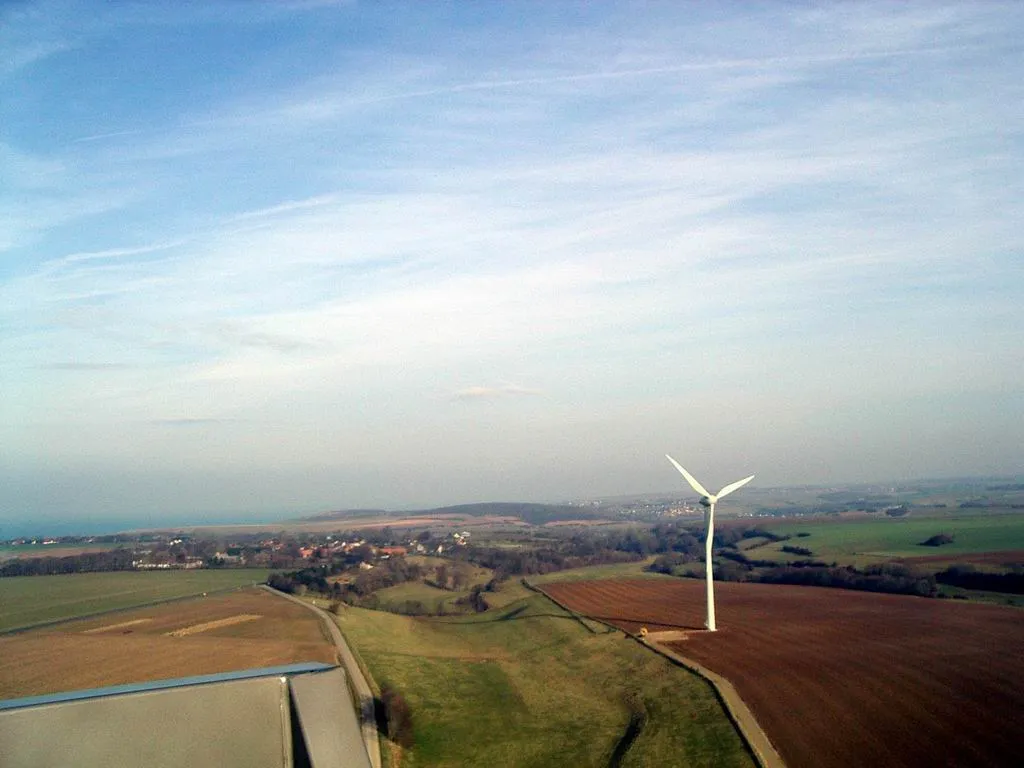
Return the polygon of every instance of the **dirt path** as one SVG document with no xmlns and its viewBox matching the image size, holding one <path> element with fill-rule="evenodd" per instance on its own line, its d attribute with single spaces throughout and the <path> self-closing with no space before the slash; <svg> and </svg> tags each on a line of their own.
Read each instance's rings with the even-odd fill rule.
<svg viewBox="0 0 1024 768">
<path fill-rule="evenodd" d="M 251 614 L 241 614 L 234 616 L 228 617 L 189 626 L 165 633 L 168 637 L 185 637 L 190 635 L 260 619 L 263 615 Z"/>
<path fill-rule="evenodd" d="M 320 617 L 337 649 L 343 666 L 350 680 L 359 704 L 359 713 L 364 743 L 373 768 L 381 768 L 382 764 L 379 739 L 376 722 L 375 703 L 373 692 L 341 632 L 331 615 L 318 607 L 287 594 L 275 590 L 265 585 L 260 587 L 277 596 L 303 606 Z"/>
</svg>

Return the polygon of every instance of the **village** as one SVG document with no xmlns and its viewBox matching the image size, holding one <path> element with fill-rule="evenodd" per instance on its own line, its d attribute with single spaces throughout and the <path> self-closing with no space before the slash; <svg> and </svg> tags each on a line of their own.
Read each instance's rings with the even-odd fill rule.
<svg viewBox="0 0 1024 768">
<path fill-rule="evenodd" d="M 388 528 L 357 534 L 278 533 L 270 536 L 265 532 L 217 537 L 199 533 L 192 534 L 163 532 L 95 537 L 18 538 L 0 543 L 0 566 L 6 575 L 28 575 L 106 570 L 186 570 L 210 568 L 254 568 L 291 569 L 333 564 L 369 570 L 390 558 L 409 554 L 443 556 L 468 545 L 472 532 L 458 531 L 435 535 L 426 530 L 413 537 L 392 535 Z"/>
</svg>

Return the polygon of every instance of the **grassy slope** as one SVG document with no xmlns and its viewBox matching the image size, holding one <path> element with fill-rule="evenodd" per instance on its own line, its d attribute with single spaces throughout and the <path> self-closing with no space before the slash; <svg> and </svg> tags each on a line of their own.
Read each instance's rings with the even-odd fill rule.
<svg viewBox="0 0 1024 768">
<path fill-rule="evenodd" d="M 816 558 L 863 564 L 899 557 L 975 553 L 1024 548 L 1024 514 L 1003 514 L 997 515 L 966 514 L 937 517 L 874 518 L 845 522 L 801 520 L 757 524 L 780 533 L 809 532 L 810 536 L 753 549 L 749 556 L 768 556 L 776 553 L 785 543 L 812 549 Z M 937 548 L 919 546 L 920 542 L 939 532 L 952 533 L 956 539 L 953 543 Z"/>
<path fill-rule="evenodd" d="M 29 626 L 45 622 L 72 618 L 110 610 L 122 609 L 154 602 L 257 583 L 266 580 L 268 571 L 261 569 L 235 569 L 155 572 L 122 572 L 0 578 L 0 631 Z"/>
<path fill-rule="evenodd" d="M 410 600 L 422 602 L 428 612 L 436 612 L 440 606 L 446 613 L 456 613 L 459 609 L 454 604 L 458 599 L 468 596 L 472 587 L 479 584 L 486 584 L 493 576 L 492 570 L 437 557 L 417 555 L 407 558 L 410 563 L 421 565 L 429 571 L 427 578 L 434 578 L 433 569 L 441 565 L 452 571 L 460 569 L 466 572 L 468 579 L 466 588 L 458 591 L 443 590 L 420 581 L 408 582 L 376 591 L 375 594 L 384 610 L 396 610 L 405 602 Z"/>
<path fill-rule="evenodd" d="M 391 684 L 402 692 L 412 709 L 416 746 L 400 760 L 403 767 L 484 765 L 489 766 L 606 765 L 630 718 L 626 695 L 640 696 L 650 720 L 622 763 L 630 766 L 699 765 L 751 765 L 750 759 L 707 684 L 615 632 L 592 633 L 546 598 L 508 583 L 499 594 L 508 603 L 502 608 L 466 618 L 415 619 L 350 607 L 337 620 L 377 682 Z"/>
</svg>

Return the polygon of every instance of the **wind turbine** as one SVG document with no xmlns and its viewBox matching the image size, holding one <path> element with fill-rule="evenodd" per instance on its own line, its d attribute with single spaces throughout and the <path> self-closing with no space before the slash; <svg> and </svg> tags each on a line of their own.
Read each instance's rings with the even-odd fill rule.
<svg viewBox="0 0 1024 768">
<path fill-rule="evenodd" d="M 701 495 L 700 504 L 705 507 L 706 536 L 705 556 L 706 574 L 707 612 L 706 627 L 708 631 L 716 631 L 714 598 L 712 564 L 712 546 L 714 527 L 714 511 L 716 502 L 744 485 L 754 478 L 753 475 L 725 486 L 715 495 L 711 494 L 677 462 L 670 455 L 665 456 L 685 478 L 694 491 Z"/>
</svg>

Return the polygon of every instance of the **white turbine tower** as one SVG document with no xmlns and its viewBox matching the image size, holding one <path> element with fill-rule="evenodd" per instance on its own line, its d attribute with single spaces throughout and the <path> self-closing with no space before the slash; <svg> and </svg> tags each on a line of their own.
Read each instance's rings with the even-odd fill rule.
<svg viewBox="0 0 1024 768">
<path fill-rule="evenodd" d="M 714 529 L 714 511 L 716 502 L 744 485 L 754 478 L 754 474 L 726 486 L 715 495 L 711 494 L 677 462 L 670 455 L 665 456 L 685 478 L 694 491 L 701 495 L 700 503 L 705 507 L 706 537 L 705 554 L 706 576 L 707 611 L 706 627 L 708 631 L 716 631 L 712 565 L 712 545 Z"/>
</svg>

